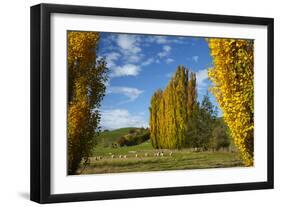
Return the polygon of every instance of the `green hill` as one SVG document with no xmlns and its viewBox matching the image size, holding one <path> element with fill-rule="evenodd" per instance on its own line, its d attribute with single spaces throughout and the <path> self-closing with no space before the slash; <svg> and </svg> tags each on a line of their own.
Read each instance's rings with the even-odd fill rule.
<svg viewBox="0 0 281 207">
<path fill-rule="evenodd" d="M 97 144 L 104 147 L 108 147 L 112 145 L 112 143 L 116 143 L 116 142 L 118 138 L 126 135 L 129 134 L 130 130 L 134 129 L 138 129 L 137 128 L 131 127 L 127 128 L 122 128 L 110 131 L 105 131 L 101 132 L 97 139 Z"/>
</svg>

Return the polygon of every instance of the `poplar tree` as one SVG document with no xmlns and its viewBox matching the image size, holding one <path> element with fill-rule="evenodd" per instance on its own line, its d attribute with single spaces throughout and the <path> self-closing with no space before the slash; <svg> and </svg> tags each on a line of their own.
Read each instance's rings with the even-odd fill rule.
<svg viewBox="0 0 281 207">
<path fill-rule="evenodd" d="M 160 129 L 159 122 L 159 105 L 162 98 L 162 90 L 157 90 L 153 95 L 151 99 L 151 104 L 149 109 L 150 111 L 150 137 L 152 145 L 155 148 L 159 148 L 158 140 L 159 132 L 159 127 Z"/>
<path fill-rule="evenodd" d="M 188 96 L 187 107 L 187 112 L 189 117 L 191 117 L 194 110 L 194 107 L 196 107 L 197 99 L 196 82 L 196 74 L 192 72 L 191 71 L 190 76 L 188 83 L 187 92 Z"/>
<path fill-rule="evenodd" d="M 218 102 L 220 107 L 222 110 L 224 119 L 230 129 L 235 144 L 238 148 L 246 166 L 252 166 L 254 159 L 254 44 L 253 40 L 224 39 L 220 38 L 211 38 L 207 40 L 211 51 L 214 67 L 209 70 L 208 74 L 214 85 L 212 91 Z"/>
<path fill-rule="evenodd" d="M 84 164 L 87 163 L 88 158 L 91 154 L 93 146 L 95 145 L 97 133 L 99 131 L 98 124 L 100 120 L 100 115 L 98 110 L 94 110 L 100 106 L 100 103 L 105 93 L 105 83 L 107 79 L 107 71 L 106 64 L 104 59 L 97 60 L 96 55 L 96 50 L 99 39 L 99 33 L 95 32 L 76 32 L 68 32 L 67 37 L 68 45 L 67 47 L 68 51 L 67 61 L 68 76 L 67 121 L 67 132 L 68 174 L 76 174 L 82 160 L 84 160 Z"/>
<path fill-rule="evenodd" d="M 180 148 L 184 147 L 185 143 L 186 135 L 187 132 L 188 116 L 186 104 L 188 100 L 188 94 L 186 93 L 188 82 L 187 83 L 188 77 L 188 71 L 182 66 L 180 66 L 177 71 L 176 74 L 175 78 L 176 84 L 174 95 L 175 95 L 175 102 L 174 106 L 175 113 L 174 113 L 176 125 L 177 133 L 177 139 L 176 148 Z"/>
<path fill-rule="evenodd" d="M 152 144 L 154 148 L 167 148 L 172 149 L 176 148 L 179 149 L 184 147 L 186 142 L 186 138 L 188 122 L 188 94 L 188 84 L 189 86 L 188 77 L 188 70 L 183 67 L 184 66 L 179 66 L 165 89 L 161 91 L 161 95 L 158 95 L 159 92 L 157 92 L 152 96 L 150 110 L 150 117 L 151 139 Z M 192 79 L 194 84 L 194 91 L 197 84 L 193 81 L 196 79 Z M 194 94 L 191 98 L 197 98 Z"/>
</svg>

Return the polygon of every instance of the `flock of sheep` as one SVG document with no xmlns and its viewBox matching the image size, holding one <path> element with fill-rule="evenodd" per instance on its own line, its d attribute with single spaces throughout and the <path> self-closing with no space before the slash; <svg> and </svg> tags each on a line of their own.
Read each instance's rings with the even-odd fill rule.
<svg viewBox="0 0 281 207">
<path fill-rule="evenodd" d="M 156 157 L 173 156 L 173 152 L 168 152 L 166 153 L 162 151 L 154 152 L 156 153 L 151 153 L 137 154 L 137 152 L 133 151 L 130 152 L 133 153 L 131 156 L 127 155 L 116 155 L 112 153 L 109 153 L 110 158 L 113 159 L 119 158 L 120 159 L 128 159 L 126 158 L 131 157 L 140 158 L 144 156 L 145 157 L 153 156 Z M 106 158 L 106 155 L 105 157 L 101 156 L 97 156 L 92 158 L 95 160 L 103 160 L 101 159 Z"/>
</svg>

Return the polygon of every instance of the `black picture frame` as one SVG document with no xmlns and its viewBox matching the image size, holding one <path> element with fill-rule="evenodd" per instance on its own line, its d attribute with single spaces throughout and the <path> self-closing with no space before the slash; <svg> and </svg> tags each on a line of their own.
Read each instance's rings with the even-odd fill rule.
<svg viewBox="0 0 281 207">
<path fill-rule="evenodd" d="M 30 155 L 31 159 L 30 190 L 30 199 L 35 202 L 44 203 L 82 201 L 127 198 L 154 196 L 159 196 L 187 194 L 250 190 L 263 189 L 272 189 L 274 186 L 274 150 L 273 144 L 274 128 L 274 74 L 273 66 L 274 58 L 274 20 L 271 18 L 219 15 L 207 14 L 144 10 L 80 6 L 47 4 L 40 4 L 31 7 L 31 42 L 31 107 L 31 150 Z M 50 144 L 51 116 L 50 111 L 51 90 L 50 79 L 51 81 L 50 66 L 50 33 L 51 31 L 50 18 L 51 13 L 61 13 L 91 15 L 122 17 L 145 18 L 168 20 L 175 20 L 199 22 L 214 23 L 228 23 L 237 24 L 260 25 L 267 26 L 267 57 L 268 61 L 267 68 L 268 81 L 267 88 L 267 110 L 268 114 L 267 125 L 267 181 L 263 182 L 256 182 L 229 184 L 208 185 L 194 186 L 144 189 L 113 191 L 97 192 L 91 192 L 67 194 L 51 194 L 50 173 L 51 165 L 50 156 L 51 142 Z"/>
</svg>

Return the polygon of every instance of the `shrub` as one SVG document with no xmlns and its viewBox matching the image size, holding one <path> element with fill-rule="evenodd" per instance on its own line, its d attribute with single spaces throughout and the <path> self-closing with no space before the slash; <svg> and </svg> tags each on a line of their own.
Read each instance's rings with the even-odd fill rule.
<svg viewBox="0 0 281 207">
<path fill-rule="evenodd" d="M 212 148 L 214 150 L 218 150 L 222 148 L 228 148 L 230 144 L 230 139 L 226 129 L 222 125 L 215 127 L 212 133 L 212 136 L 210 140 L 210 148 Z"/>
<path fill-rule="evenodd" d="M 130 133 L 124 136 L 117 139 L 117 143 L 120 147 L 125 146 L 131 146 L 140 144 L 146 141 L 150 138 L 150 135 L 149 130 L 144 129 L 138 130 L 134 129 L 134 133 Z"/>
<path fill-rule="evenodd" d="M 125 145 L 126 143 L 126 139 L 123 137 L 119 137 L 117 140 L 117 144 L 121 147 Z"/>
</svg>

